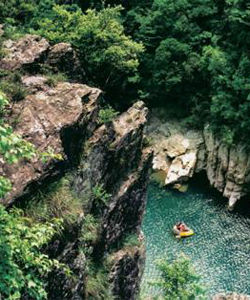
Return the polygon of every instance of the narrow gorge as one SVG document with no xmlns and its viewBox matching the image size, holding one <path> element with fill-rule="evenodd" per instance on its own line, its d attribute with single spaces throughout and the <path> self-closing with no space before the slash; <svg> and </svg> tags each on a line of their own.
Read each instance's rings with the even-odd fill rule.
<svg viewBox="0 0 250 300">
<path fill-rule="evenodd" d="M 229 262 L 235 262 L 238 272 L 245 267 L 239 290 L 230 290 L 234 283 L 216 282 L 210 291 L 209 299 L 222 300 L 249 299 L 250 289 L 245 286 L 250 275 L 248 266 L 249 234 L 245 233 L 241 236 L 231 234 L 221 246 L 214 236 L 222 233 L 224 225 L 229 230 L 250 230 L 249 216 L 239 214 L 237 207 L 243 203 L 249 208 L 250 157 L 247 147 L 242 144 L 228 146 L 215 135 L 208 124 L 203 130 L 194 129 L 175 119 L 160 118 L 157 109 L 148 109 L 143 101 L 136 101 L 125 111 L 113 114 L 112 119 L 107 120 L 101 116 L 106 107 L 105 92 L 100 89 L 84 84 L 84 75 L 79 76 L 79 55 L 69 43 L 50 44 L 45 38 L 32 34 L 28 34 L 16 40 L 4 40 L 3 45 L 3 56 L 0 60 L 1 75 L 8 81 L 14 75 L 14 83 L 24 90 L 23 99 L 9 102 L 3 117 L 13 129 L 13 133 L 33 145 L 39 154 L 11 164 L 0 156 L 0 174 L 11 182 L 12 188 L 0 201 L 10 211 L 21 208 L 24 218 L 37 224 L 52 223 L 55 218 L 61 219 L 63 226 L 42 249 L 42 253 L 50 258 L 58 261 L 60 265 L 47 275 L 45 289 L 50 300 L 102 299 L 132 300 L 139 299 L 153 299 L 154 294 L 144 294 L 152 291 L 148 284 L 155 269 L 152 265 L 159 254 L 168 256 L 188 248 L 192 259 L 197 259 L 196 264 L 209 264 L 209 260 L 202 260 L 202 255 L 209 256 L 209 243 L 213 242 L 213 250 L 217 245 L 223 257 L 223 247 L 228 243 L 236 243 L 239 237 L 239 246 L 246 258 L 230 256 Z M 171 225 L 183 217 L 194 226 L 197 234 L 192 241 L 178 241 L 172 237 Z M 68 75 L 67 80 L 50 76 L 61 72 Z M 32 300 L 32 296 L 24 291 L 19 299 Z M 209 187 L 220 193 L 214 197 L 205 191 Z M 202 178 L 206 178 L 205 188 L 198 182 Z M 217 266 L 214 262 L 213 268 L 206 268 L 213 273 Z M 213 232 L 205 240 L 206 230 Z M 222 258 L 221 267 L 225 268 L 226 263 Z M 201 222 L 205 229 L 198 231 Z M 228 296 L 223 292 L 236 292 Z M 226 289 L 216 290 L 218 286 Z M 218 227 L 221 221 L 223 226 Z"/>
</svg>

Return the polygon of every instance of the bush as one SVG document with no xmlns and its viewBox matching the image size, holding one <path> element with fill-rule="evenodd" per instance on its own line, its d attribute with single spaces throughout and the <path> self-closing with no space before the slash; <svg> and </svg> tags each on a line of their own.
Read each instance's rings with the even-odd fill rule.
<svg viewBox="0 0 250 300">
<path fill-rule="evenodd" d="M 87 278 L 87 283 L 86 287 L 87 299 L 98 300 L 107 299 L 112 300 L 113 298 L 109 289 L 109 276 L 108 272 L 104 266 L 102 265 L 96 265 L 92 262 L 89 266 L 89 272 Z"/>
<path fill-rule="evenodd" d="M 0 85 L 0 89 L 13 101 L 19 101 L 23 99 L 24 99 L 27 94 L 27 92 L 21 81 L 21 78 L 22 74 L 17 71 L 13 72 L 8 72 L 7 70 L 4 74 L 4 72 L 1 74 L 3 78 L 1 80 Z"/>
<path fill-rule="evenodd" d="M 67 81 L 67 76 L 65 74 L 61 73 L 54 74 L 52 73 L 47 73 L 49 74 L 45 74 L 47 78 L 46 84 L 47 83 L 50 87 L 54 87 L 58 84 L 56 83 Z"/>
<path fill-rule="evenodd" d="M 182 255 L 179 258 L 172 262 L 168 261 L 170 260 L 162 259 L 157 261 L 157 266 L 161 273 L 161 279 L 155 281 L 151 283 L 158 287 L 159 287 L 164 297 L 158 299 L 185 300 L 191 300 L 206 299 L 204 290 L 200 284 L 200 278 L 195 272 L 189 260 L 186 256 Z"/>
<path fill-rule="evenodd" d="M 49 272 L 58 267 L 66 268 L 57 261 L 51 259 L 40 251 L 41 247 L 47 244 L 53 236 L 56 231 L 61 227 L 61 223 L 58 219 L 44 224 L 36 223 L 32 223 L 32 220 L 24 216 L 22 211 L 14 209 L 8 213 L 0 204 L 0 255 L 2 259 L 0 266 L 0 298 L 8 300 L 21 299 L 21 296 L 25 295 L 33 299 L 39 300 L 47 298 L 46 287 L 46 278 Z"/>
<path fill-rule="evenodd" d="M 119 113 L 115 111 L 111 106 L 107 106 L 106 108 L 100 110 L 99 112 L 98 119 L 98 123 L 101 124 L 107 123 L 113 120 L 118 114 Z"/>
<path fill-rule="evenodd" d="M 37 196 L 28 203 L 28 206 L 25 210 L 26 215 L 30 217 L 35 220 L 43 221 L 48 221 L 54 218 L 61 218 L 66 226 L 76 222 L 82 212 L 82 207 L 81 200 L 71 191 L 70 182 L 69 178 L 62 178 L 59 182 L 53 183 L 46 188 L 43 192 L 40 191 Z"/>
<path fill-rule="evenodd" d="M 96 203 L 99 204 L 104 204 L 105 206 L 107 205 L 109 200 L 111 196 L 111 195 L 107 193 L 103 187 L 102 183 L 101 185 L 98 185 L 98 184 L 92 189 L 92 193 Z"/>
</svg>

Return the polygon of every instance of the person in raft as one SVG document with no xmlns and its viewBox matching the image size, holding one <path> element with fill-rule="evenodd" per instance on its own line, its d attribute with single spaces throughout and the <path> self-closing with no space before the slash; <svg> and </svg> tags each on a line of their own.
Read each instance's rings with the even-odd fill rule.
<svg viewBox="0 0 250 300">
<path fill-rule="evenodd" d="M 179 230 L 181 232 L 185 232 L 189 230 L 186 225 L 182 222 L 178 222 L 176 225 L 177 230 Z"/>
</svg>

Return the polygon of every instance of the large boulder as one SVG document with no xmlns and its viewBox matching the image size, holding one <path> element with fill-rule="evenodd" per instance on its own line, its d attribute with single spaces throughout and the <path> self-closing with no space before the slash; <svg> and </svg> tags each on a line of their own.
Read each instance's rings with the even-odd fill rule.
<svg viewBox="0 0 250 300">
<path fill-rule="evenodd" d="M 179 187 L 177 184 L 186 182 L 190 178 L 191 178 L 196 170 L 197 163 L 201 164 L 203 168 L 203 162 L 200 161 L 200 154 L 204 146 L 202 135 L 199 131 L 190 130 L 181 125 L 180 122 L 174 120 L 166 122 L 164 122 L 154 115 L 153 114 L 146 129 L 146 133 L 151 143 L 152 148 L 154 149 L 153 168 L 156 173 L 154 176 L 158 180 L 164 185 L 174 185 Z"/>
<path fill-rule="evenodd" d="M 46 54 L 49 48 L 49 44 L 46 39 L 40 37 L 36 35 L 25 35 L 24 37 L 16 41 L 12 40 L 6 40 L 3 44 L 3 49 L 6 53 L 5 57 L 0 60 L 0 68 L 7 70 L 15 70 L 21 68 L 22 66 L 26 66 L 41 61 Z"/>
<path fill-rule="evenodd" d="M 32 95 L 27 96 L 24 100 L 14 105 L 13 109 L 12 118 L 15 122 L 16 127 L 15 132 L 23 137 L 28 141 L 34 144 L 38 152 L 43 153 L 51 150 L 57 154 L 61 154 L 63 158 L 63 162 L 59 162 L 50 157 L 45 163 L 38 156 L 30 161 L 23 160 L 16 164 L 11 165 L 0 163 L 1 174 L 9 178 L 13 187 L 11 192 L 0 202 L 8 204 L 18 197 L 21 196 L 30 184 L 36 181 L 40 181 L 52 174 L 59 165 L 71 158 L 79 151 L 82 142 L 88 131 L 93 128 L 98 111 L 98 102 L 101 92 L 99 89 L 91 88 L 83 84 L 60 83 L 56 87 L 48 89 L 46 92 L 38 92 Z M 70 141 L 65 141 L 63 137 L 71 135 Z"/>
</svg>

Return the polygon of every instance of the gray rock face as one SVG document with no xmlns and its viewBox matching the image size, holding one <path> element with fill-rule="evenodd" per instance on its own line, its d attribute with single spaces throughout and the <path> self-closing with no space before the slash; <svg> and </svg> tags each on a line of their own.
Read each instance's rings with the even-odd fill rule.
<svg viewBox="0 0 250 300">
<path fill-rule="evenodd" d="M 20 135 L 30 142 L 34 144 L 37 150 L 41 153 L 51 150 L 55 153 L 63 155 L 64 161 L 67 161 L 73 150 L 69 148 L 75 145 L 65 144 L 63 140 L 66 133 L 70 131 L 73 134 L 77 128 L 86 134 L 97 116 L 98 104 L 98 100 L 102 91 L 81 84 L 59 83 L 55 88 L 51 88 L 46 91 L 27 96 L 24 100 L 15 104 L 13 108 L 13 119 L 18 120 L 15 133 Z M 9 178 L 13 186 L 12 190 L 1 202 L 5 204 L 9 204 L 23 194 L 28 185 L 35 181 L 40 181 L 47 177 L 52 175 L 58 165 L 63 162 L 58 162 L 51 158 L 45 163 L 37 157 L 30 162 L 23 160 L 16 164 L 11 165 L 0 163 L 0 170 L 2 175 Z M 85 135 L 82 133 L 82 140 Z"/>
<path fill-rule="evenodd" d="M 152 143 L 154 150 L 153 169 L 161 175 L 158 176 L 165 185 L 173 185 L 178 188 L 196 173 L 205 170 L 209 181 L 212 186 L 222 193 L 225 197 L 229 199 L 229 209 L 232 209 L 238 200 L 249 193 L 247 187 L 250 183 L 250 156 L 243 144 L 229 147 L 224 144 L 206 127 L 203 132 L 191 130 L 187 129 L 176 121 L 163 122 L 155 117 L 153 117 L 147 129 L 148 136 L 152 139 Z"/>
<path fill-rule="evenodd" d="M 112 195 L 108 205 L 103 212 L 102 234 L 102 239 L 105 246 L 107 248 L 118 240 L 125 233 L 134 230 L 139 230 L 145 205 L 148 176 L 148 171 L 151 165 L 152 156 L 151 151 L 143 153 L 141 150 L 142 146 L 143 128 L 146 122 L 147 109 L 142 102 L 137 102 L 128 111 L 124 113 L 109 124 L 103 125 L 95 131 L 93 135 L 85 144 L 85 150 L 79 170 L 75 180 L 75 188 L 80 197 L 88 199 L 88 209 L 92 208 L 93 189 L 97 184 L 102 184 L 104 189 Z"/>
<path fill-rule="evenodd" d="M 5 57 L 0 61 L 0 68 L 7 70 L 15 70 L 21 68 L 22 66 L 32 64 L 41 60 L 43 55 L 45 55 L 49 48 L 49 44 L 46 39 L 40 37 L 35 35 L 27 35 L 20 39 L 16 41 L 8 40 L 3 43 L 3 49 L 7 53 Z"/>
<path fill-rule="evenodd" d="M 206 169 L 207 175 L 211 185 L 221 192 L 225 197 L 229 199 L 229 209 L 233 209 L 233 208 L 237 201 L 248 193 L 247 186 L 250 182 L 250 156 L 248 152 L 247 154 L 246 148 L 242 145 L 231 146 L 230 148 L 220 142 L 212 133 L 209 128 L 205 128 L 204 133 L 204 138 L 206 151 L 207 155 L 206 162 Z"/>
<path fill-rule="evenodd" d="M 139 292 L 139 285 L 140 281 L 143 271 L 145 260 L 145 249 L 143 245 L 139 246 L 141 247 L 136 246 L 136 247 L 122 249 L 113 255 L 112 260 L 113 265 L 111 271 L 110 276 L 110 280 L 112 292 L 114 299 L 119 300 L 136 300 Z"/>
<path fill-rule="evenodd" d="M 218 294 L 213 297 L 212 300 L 249 300 L 250 298 L 250 296 L 241 294 L 231 293 L 229 294 Z"/>
</svg>

